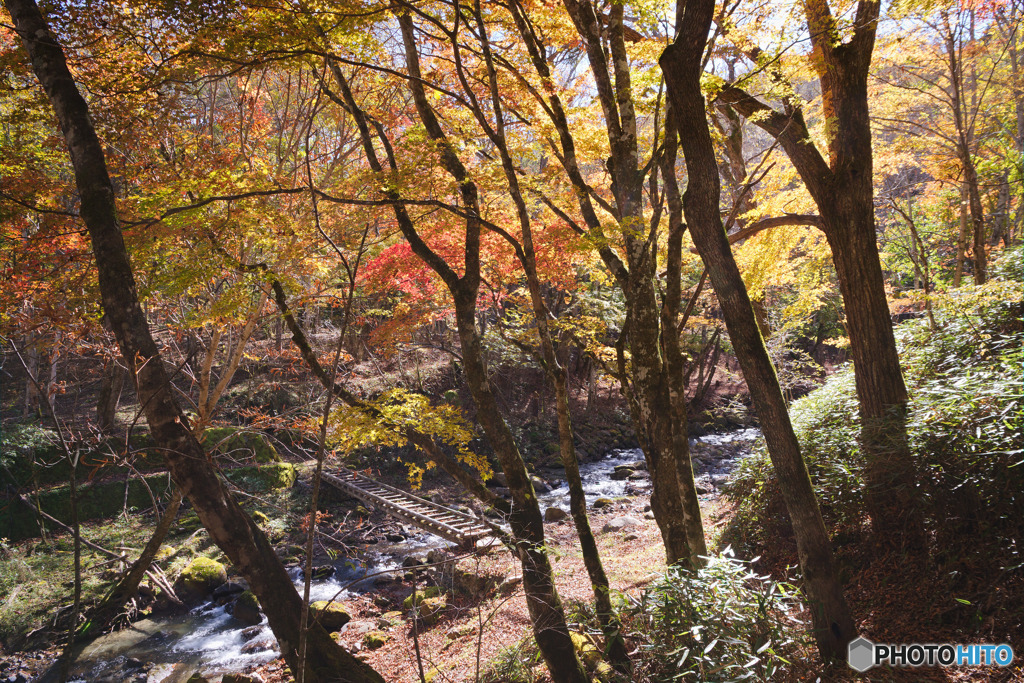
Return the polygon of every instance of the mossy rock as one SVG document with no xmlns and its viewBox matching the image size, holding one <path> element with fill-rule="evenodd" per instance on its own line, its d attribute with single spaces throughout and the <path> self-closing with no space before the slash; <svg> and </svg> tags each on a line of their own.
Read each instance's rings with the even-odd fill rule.
<svg viewBox="0 0 1024 683">
<path fill-rule="evenodd" d="M 447 611 L 449 607 L 446 596 L 441 595 L 436 597 L 425 598 L 418 604 L 418 614 L 421 622 L 429 626 L 435 624 L 443 614 Z"/>
<path fill-rule="evenodd" d="M 227 574 L 225 566 L 219 562 L 205 557 L 199 557 L 188 564 L 176 581 L 175 590 L 190 599 L 202 598 L 227 581 Z"/>
<path fill-rule="evenodd" d="M 378 629 L 388 629 L 402 624 L 403 620 L 403 612 L 399 611 L 387 611 L 378 618 L 377 623 Z"/>
<path fill-rule="evenodd" d="M 233 427 L 214 427 L 206 430 L 203 439 L 204 446 L 214 455 L 230 461 L 261 464 L 281 462 L 281 457 L 273 446 L 264 435 L 258 432 L 243 430 Z"/>
<path fill-rule="evenodd" d="M 317 601 L 310 604 L 311 615 L 318 621 L 323 628 L 329 632 L 338 631 L 351 620 L 351 615 L 344 605 L 336 601 L 331 602 L 325 601 Z"/>
<path fill-rule="evenodd" d="M 592 507 L 594 509 L 601 509 L 613 505 L 615 501 L 609 498 L 605 497 L 599 497 L 593 502 Z"/>
<path fill-rule="evenodd" d="M 297 475 L 295 466 L 290 463 L 277 462 L 256 466 L 237 467 L 225 471 L 225 475 L 228 480 L 245 490 L 252 492 L 265 492 L 273 490 L 290 488 L 294 485 Z"/>
<path fill-rule="evenodd" d="M 178 549 L 173 546 L 167 545 L 162 545 L 158 550 L 154 558 L 154 562 L 163 562 L 171 559 L 178 553 Z"/>
<path fill-rule="evenodd" d="M 444 594 L 443 588 L 436 586 L 432 586 L 416 591 L 404 599 L 403 604 L 403 609 L 408 611 L 412 609 L 414 605 L 419 605 L 423 600 L 435 598 Z"/>
<path fill-rule="evenodd" d="M 385 645 L 390 639 L 389 635 L 380 631 L 370 631 L 364 635 L 362 643 L 364 647 L 369 650 L 376 650 Z"/>
<path fill-rule="evenodd" d="M 254 625 L 259 624 L 262 620 L 262 616 L 258 600 L 254 594 L 248 590 L 244 590 L 237 598 L 232 608 L 232 615 L 237 619 L 248 625 Z"/>
<path fill-rule="evenodd" d="M 252 519 L 261 527 L 266 527 L 270 525 L 270 518 L 266 514 L 262 512 L 257 510 L 252 512 L 251 515 Z"/>
</svg>

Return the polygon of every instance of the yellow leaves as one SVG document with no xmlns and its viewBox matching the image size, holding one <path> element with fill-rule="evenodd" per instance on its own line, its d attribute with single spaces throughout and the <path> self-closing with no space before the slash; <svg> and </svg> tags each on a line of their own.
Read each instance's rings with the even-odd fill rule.
<svg viewBox="0 0 1024 683">
<path fill-rule="evenodd" d="M 332 448 L 348 452 L 372 446 L 400 446 L 406 442 L 405 429 L 412 428 L 455 450 L 458 458 L 478 471 L 485 479 L 491 477 L 491 469 L 485 459 L 469 450 L 468 445 L 475 435 L 472 425 L 465 420 L 460 409 L 448 404 L 433 405 L 427 396 L 396 387 L 369 403 L 380 415 L 371 415 L 365 410 L 345 405 L 332 411 L 328 426 L 328 440 Z M 410 466 L 410 478 L 422 477 L 422 467 Z"/>
</svg>

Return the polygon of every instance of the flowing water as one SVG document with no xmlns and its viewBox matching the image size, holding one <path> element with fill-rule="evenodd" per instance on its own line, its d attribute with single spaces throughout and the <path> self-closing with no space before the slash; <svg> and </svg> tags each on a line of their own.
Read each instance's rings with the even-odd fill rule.
<svg viewBox="0 0 1024 683">
<path fill-rule="evenodd" d="M 275 640 L 265 618 L 257 626 L 249 626 L 230 616 L 225 607 L 209 602 L 179 616 L 137 621 L 130 628 L 93 640 L 77 659 L 72 671 L 72 680 L 83 683 L 184 683 L 196 671 L 209 676 L 241 670 L 275 659 L 279 654 Z M 420 533 L 400 542 L 377 544 L 361 558 L 341 560 L 334 563 L 335 573 L 329 578 L 312 582 L 310 601 L 343 599 L 374 589 L 375 576 L 400 568 L 404 558 L 451 545 L 448 541 L 430 533 Z M 691 440 L 695 474 L 712 487 L 720 485 L 739 460 L 749 454 L 750 446 L 759 434 L 757 429 L 744 429 L 723 434 L 702 436 Z M 643 470 L 643 454 L 637 448 L 612 452 L 603 459 L 581 465 L 581 473 L 588 502 L 600 497 L 641 496 L 650 495 L 650 481 L 641 475 L 630 479 L 611 479 L 616 467 L 634 465 L 637 471 Z M 560 507 L 568 511 L 568 490 L 565 482 L 554 484 L 551 491 L 537 496 L 543 507 Z M 293 567 L 289 573 L 301 595 L 303 588 L 302 571 Z M 39 681 L 56 680 L 44 675 Z"/>
</svg>

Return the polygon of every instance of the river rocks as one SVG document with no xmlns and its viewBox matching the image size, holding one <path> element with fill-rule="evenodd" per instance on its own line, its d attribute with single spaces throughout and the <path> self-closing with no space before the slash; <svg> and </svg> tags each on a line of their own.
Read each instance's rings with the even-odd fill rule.
<svg viewBox="0 0 1024 683">
<path fill-rule="evenodd" d="M 403 613 L 400 611 L 388 611 L 380 616 L 377 621 L 377 628 L 385 630 L 400 625 L 403 620 Z"/>
<path fill-rule="evenodd" d="M 272 638 L 260 638 L 251 641 L 242 646 L 240 650 L 241 654 L 252 654 L 274 650 L 276 646 L 276 641 Z"/>
<path fill-rule="evenodd" d="M 625 480 L 630 478 L 634 474 L 634 470 L 621 466 L 617 466 L 610 476 L 610 479 L 615 480 Z"/>
<path fill-rule="evenodd" d="M 331 578 L 335 573 L 335 567 L 332 565 L 320 565 L 312 568 L 312 579 L 315 581 L 319 581 Z"/>
<path fill-rule="evenodd" d="M 443 589 L 437 586 L 432 586 L 416 591 L 404 599 L 403 604 L 403 609 L 408 611 L 425 599 L 433 598 L 443 594 Z"/>
<path fill-rule="evenodd" d="M 492 591 L 496 583 L 496 579 L 493 577 L 455 568 L 453 572 L 452 577 L 452 586 L 455 591 L 471 598 L 480 598 L 484 597 Z"/>
<path fill-rule="evenodd" d="M 559 507 L 548 507 L 544 513 L 544 522 L 555 522 L 563 520 L 568 516 L 568 513 Z"/>
<path fill-rule="evenodd" d="M 492 477 L 486 481 L 486 485 L 491 488 L 502 487 L 507 487 L 507 481 L 504 472 L 494 472 Z"/>
<path fill-rule="evenodd" d="M 441 595 L 439 596 L 425 599 L 418 605 L 418 614 L 420 621 L 429 626 L 435 624 L 442 615 L 447 611 L 449 607 L 446 596 Z"/>
<path fill-rule="evenodd" d="M 182 572 L 175 584 L 175 592 L 187 599 L 197 599 L 207 596 L 220 586 L 226 583 L 227 579 L 226 569 L 223 564 L 209 558 L 201 557 L 192 561 Z"/>
<path fill-rule="evenodd" d="M 551 486 L 545 481 L 537 476 L 531 475 L 530 479 L 536 492 L 539 493 L 547 493 L 552 490 Z"/>
<path fill-rule="evenodd" d="M 376 650 L 385 645 L 390 639 L 389 635 L 380 631 L 370 631 L 364 635 L 362 642 L 364 648 L 371 650 Z"/>
<path fill-rule="evenodd" d="M 605 508 L 614 505 L 614 500 L 610 498 L 604 497 L 599 497 L 592 503 L 592 508 L 596 510 Z"/>
<path fill-rule="evenodd" d="M 262 616 L 257 598 L 251 591 L 246 590 L 239 595 L 232 607 L 231 612 L 234 617 L 244 623 L 252 625 L 259 624 L 262 620 Z"/>
<path fill-rule="evenodd" d="M 641 521 L 631 516 L 621 516 L 613 519 L 606 523 L 602 528 L 602 532 L 607 533 L 621 531 L 643 525 Z"/>
<path fill-rule="evenodd" d="M 212 595 L 214 599 L 224 598 L 239 594 L 249 590 L 249 583 L 243 578 L 232 578 L 212 591 Z"/>
<path fill-rule="evenodd" d="M 351 620 L 351 616 L 348 610 L 339 602 L 317 601 L 310 604 L 310 610 L 312 615 L 320 624 L 323 628 L 329 632 L 334 632 L 339 630 Z"/>
<path fill-rule="evenodd" d="M 263 683 L 263 678 L 258 674 L 228 673 L 230 674 L 225 674 L 221 680 L 221 683 Z"/>
</svg>

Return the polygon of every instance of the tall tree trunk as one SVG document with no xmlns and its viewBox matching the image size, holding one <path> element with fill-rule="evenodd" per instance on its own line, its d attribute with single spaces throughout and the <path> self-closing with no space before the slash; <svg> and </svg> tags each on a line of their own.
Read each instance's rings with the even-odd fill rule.
<svg viewBox="0 0 1024 683">
<path fill-rule="evenodd" d="M 477 409 L 477 417 L 502 468 L 513 499 L 512 510 L 508 518 L 523 573 L 523 584 L 536 642 L 554 681 L 558 683 L 585 683 L 588 678 L 573 646 L 563 608 L 554 584 L 552 569 L 545 550 L 543 523 L 537 499 L 523 460 L 510 430 L 501 413 L 488 376 L 481 332 L 477 325 L 477 304 L 480 282 L 480 213 L 477 189 L 463 164 L 449 144 L 427 97 L 422 79 L 412 17 L 407 11 L 398 16 L 410 79 L 408 83 L 419 117 L 429 137 L 435 142 L 442 168 L 458 183 L 460 199 L 466 208 L 464 247 L 464 274 L 460 277 L 447 262 L 430 248 L 418 233 L 396 190 L 387 190 L 399 228 L 414 253 L 439 276 L 452 296 L 465 376 Z M 374 145 L 370 120 L 359 106 L 338 63 L 330 62 L 329 67 L 341 93 L 339 100 L 355 120 L 368 162 L 375 172 L 382 173 L 384 169 Z M 398 169 L 383 127 L 374 126 L 384 146 L 391 171 Z"/>
<path fill-rule="evenodd" d="M 962 283 L 962 279 L 966 260 L 967 244 L 967 237 L 969 229 L 969 208 L 966 183 L 961 181 L 959 185 L 960 193 L 960 197 L 958 219 L 958 229 L 956 247 L 956 257 L 954 273 L 954 287 L 960 287 Z"/>
<path fill-rule="evenodd" d="M 639 164 L 637 126 L 631 82 L 631 71 L 626 49 L 623 4 L 612 5 L 604 27 L 591 0 L 562 0 L 584 44 L 604 116 L 610 151 L 608 166 L 626 264 L 607 246 L 598 251 L 625 296 L 628 323 L 624 331 L 631 356 L 629 368 L 631 415 L 652 479 L 651 505 L 663 539 L 667 562 L 696 566 L 705 545 L 684 422 L 679 422 L 679 405 L 684 388 L 671 385 L 680 375 L 673 371 L 662 344 L 678 345 L 678 330 L 662 330 L 663 313 L 654 284 L 658 265 L 656 240 L 650 239 L 644 217 L 643 176 Z M 562 161 L 577 194 L 583 216 L 592 235 L 603 241 L 602 227 L 591 204 L 590 192 L 576 164 L 574 144 L 559 98 L 553 92 L 548 95 L 552 117 L 563 148 Z M 542 79 L 551 78 L 544 51 L 522 12 L 515 16 L 520 33 L 531 47 L 531 57 Z M 678 272 L 668 272 L 667 281 L 674 282 L 679 276 Z"/>
<path fill-rule="evenodd" d="M 108 433 L 113 429 L 119 400 L 122 392 L 126 377 L 126 371 L 118 359 L 110 357 L 104 365 L 102 383 L 97 402 L 97 425 L 101 432 Z"/>
<path fill-rule="evenodd" d="M 772 365 L 721 220 L 719 179 L 700 81 L 703 53 L 715 6 L 714 0 L 679 0 L 677 11 L 677 37 L 659 59 L 666 81 L 668 95 L 679 129 L 687 132 L 680 138 L 689 178 L 683 200 L 686 219 L 720 303 L 731 340 L 739 360 L 761 424 L 794 530 L 819 652 L 825 660 L 845 656 L 846 645 L 855 635 L 855 628 L 833 562 L 830 543 L 789 416 L 778 379 Z"/>
<path fill-rule="evenodd" d="M 584 562 L 595 596 L 596 611 L 605 636 L 610 661 L 623 673 L 629 674 L 630 665 L 619 623 L 611 604 L 610 587 L 587 514 L 587 506 L 574 443 L 574 433 L 571 420 L 568 383 L 567 362 L 559 357 L 549 320 L 551 314 L 543 296 L 541 281 L 538 271 L 531 217 L 507 143 L 502 103 L 498 83 L 498 78 L 480 0 L 475 0 L 474 9 L 481 50 L 487 67 L 488 83 L 494 122 L 493 128 L 480 106 L 473 111 L 499 153 L 510 196 L 515 206 L 522 234 L 522 240 L 517 252 L 524 271 L 541 348 L 539 360 L 554 390 L 559 439 L 559 452 L 565 470 L 570 496 L 570 509 L 580 542 Z M 460 76 L 464 77 L 459 61 Z"/>
<path fill-rule="evenodd" d="M 89 233 L 98 270 L 103 306 L 125 360 L 136 378 L 138 399 L 142 405 L 155 442 L 162 450 L 175 483 L 188 497 L 209 534 L 245 578 L 262 605 L 285 658 L 294 672 L 298 662 L 296 647 L 299 641 L 301 600 L 267 538 L 231 496 L 188 426 L 187 419 L 173 396 L 168 377 L 139 302 L 134 277 L 117 218 L 114 191 L 107 170 L 103 150 L 91 122 L 87 106 L 73 80 L 61 48 L 33 0 L 4 0 L 16 29 L 25 44 L 36 75 L 51 102 L 67 143 L 81 200 L 80 214 Z M 322 628 L 314 627 L 309 635 L 310 652 L 306 663 L 305 681 L 384 681 L 373 669 L 336 644 Z"/>
<path fill-rule="evenodd" d="M 867 77 L 876 33 L 879 2 L 861 0 L 857 6 L 852 38 L 843 39 L 826 0 L 805 0 L 805 10 L 813 47 L 812 62 L 820 80 L 825 118 L 831 123 L 827 130 L 828 163 L 813 144 L 798 103 L 784 101 L 784 113 L 776 111 L 736 87 L 725 86 L 719 96 L 779 141 L 798 171 L 819 210 L 821 225 L 831 249 L 847 317 L 862 428 L 860 437 L 867 462 L 866 468 L 868 509 L 877 541 L 916 550 L 925 543 L 916 469 L 909 450 L 906 429 L 907 394 L 896 349 L 877 246 L 873 201 L 873 159 L 867 92 Z"/>
</svg>

